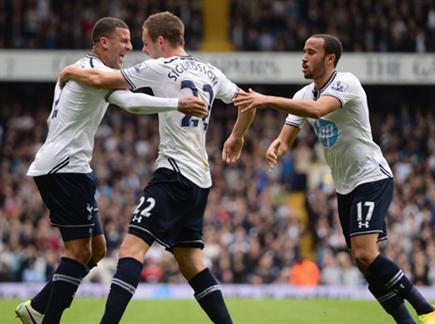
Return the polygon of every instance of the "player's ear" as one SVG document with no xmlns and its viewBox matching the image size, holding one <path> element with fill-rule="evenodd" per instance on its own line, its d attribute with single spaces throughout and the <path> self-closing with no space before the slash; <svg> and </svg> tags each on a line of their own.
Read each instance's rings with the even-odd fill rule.
<svg viewBox="0 0 435 324">
<path fill-rule="evenodd" d="M 328 54 L 327 57 L 328 63 L 332 64 L 333 66 L 335 61 L 336 55 L 331 53 L 332 54 Z"/>
<path fill-rule="evenodd" d="M 161 46 L 163 46 L 166 40 L 163 36 L 159 35 L 157 39 L 157 43 Z"/>
<path fill-rule="evenodd" d="M 101 45 L 104 49 L 107 49 L 109 46 L 109 39 L 107 37 L 103 36 L 102 36 L 99 41 Z"/>
</svg>

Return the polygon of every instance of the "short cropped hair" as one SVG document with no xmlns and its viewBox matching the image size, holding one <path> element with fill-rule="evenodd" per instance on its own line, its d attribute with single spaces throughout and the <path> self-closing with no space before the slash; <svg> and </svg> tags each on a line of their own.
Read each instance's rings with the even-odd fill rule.
<svg viewBox="0 0 435 324">
<path fill-rule="evenodd" d="M 336 37 L 332 35 L 328 34 L 316 34 L 311 36 L 311 37 L 316 38 L 320 38 L 324 40 L 324 48 L 325 54 L 335 54 L 334 66 L 335 68 L 340 58 L 343 51 L 343 47 L 341 41 Z"/>
<path fill-rule="evenodd" d="M 95 43 L 99 41 L 101 37 L 109 37 L 113 34 L 117 27 L 118 28 L 129 29 L 128 25 L 122 20 L 117 18 L 109 17 L 105 17 L 100 19 L 95 23 L 95 24 L 92 30 L 91 36 L 92 38 L 92 43 Z"/>
<path fill-rule="evenodd" d="M 153 42 L 155 42 L 159 36 L 164 37 L 170 43 L 172 47 L 184 46 L 184 25 L 180 18 L 169 12 L 165 11 L 166 12 L 160 12 L 152 15 L 147 18 L 143 25 L 144 30 L 146 28 L 150 37 Z"/>
</svg>

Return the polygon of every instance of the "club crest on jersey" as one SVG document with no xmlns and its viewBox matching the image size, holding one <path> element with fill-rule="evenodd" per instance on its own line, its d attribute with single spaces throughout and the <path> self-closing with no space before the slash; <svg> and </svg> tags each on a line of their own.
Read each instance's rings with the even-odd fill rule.
<svg viewBox="0 0 435 324">
<path fill-rule="evenodd" d="M 341 81 L 337 81 L 335 82 L 331 85 L 331 89 L 332 89 L 339 92 L 344 92 L 348 87 L 349 86 Z"/>
</svg>

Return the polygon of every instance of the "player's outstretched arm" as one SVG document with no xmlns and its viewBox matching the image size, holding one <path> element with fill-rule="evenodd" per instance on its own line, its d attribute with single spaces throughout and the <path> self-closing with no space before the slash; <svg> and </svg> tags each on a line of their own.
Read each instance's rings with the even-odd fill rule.
<svg viewBox="0 0 435 324">
<path fill-rule="evenodd" d="M 226 141 L 225 141 L 222 152 L 222 160 L 227 163 L 231 164 L 236 162 L 240 158 L 242 149 L 244 144 L 244 136 L 255 118 L 255 114 L 256 110 L 254 109 L 243 111 L 243 108 L 238 108 L 238 113 L 236 122 L 233 128 L 231 133 Z M 245 91 L 240 90 L 237 95 L 238 96 Z"/>
<path fill-rule="evenodd" d="M 283 112 L 292 114 L 297 116 L 313 118 L 317 119 L 341 107 L 341 103 L 337 98 L 330 96 L 321 96 L 317 101 L 306 99 L 292 99 L 280 97 L 264 95 L 249 89 L 249 92 L 240 93 L 233 101 L 237 107 L 242 107 L 242 111 L 259 108 L 259 109 L 272 108 Z"/>
<path fill-rule="evenodd" d="M 61 88 L 69 80 L 73 80 L 81 82 L 99 88 L 114 89 L 112 88 L 121 89 L 129 89 L 130 87 L 128 83 L 122 75 L 119 70 L 108 71 L 104 71 L 96 69 L 88 68 L 81 68 L 75 65 L 69 65 L 63 69 L 60 75 L 60 82 Z"/>
<path fill-rule="evenodd" d="M 257 109 L 255 108 L 261 109 L 266 108 L 271 106 L 273 102 L 273 97 L 271 96 L 264 95 L 260 93 L 256 92 L 249 88 L 249 92 L 241 91 L 233 100 L 234 105 L 239 108 L 241 107 L 243 112 L 252 109 Z"/>
<path fill-rule="evenodd" d="M 299 132 L 299 128 L 288 125 L 284 125 L 278 137 L 271 143 L 266 152 L 266 160 L 269 171 L 273 169 L 278 162 L 280 158 L 288 152 Z"/>
</svg>

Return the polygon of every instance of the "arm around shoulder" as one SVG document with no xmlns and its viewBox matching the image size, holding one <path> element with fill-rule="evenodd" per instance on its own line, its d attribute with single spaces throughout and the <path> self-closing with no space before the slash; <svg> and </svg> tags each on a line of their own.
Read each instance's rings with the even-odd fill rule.
<svg viewBox="0 0 435 324">
<path fill-rule="evenodd" d="M 119 70 L 104 71 L 102 70 L 91 68 L 81 68 L 74 65 L 70 65 L 65 68 L 61 73 L 60 79 L 63 83 L 69 80 L 73 80 L 85 83 L 85 84 L 99 88 L 108 88 L 106 89 L 115 88 L 128 89 L 129 85 Z"/>
<path fill-rule="evenodd" d="M 179 100 L 176 98 L 165 98 L 155 97 L 141 93 L 134 93 L 130 91 L 124 90 L 115 90 L 108 95 L 107 100 L 108 102 L 116 105 L 131 113 L 140 114 L 151 114 L 163 112 L 174 111 L 178 110 Z"/>
</svg>

